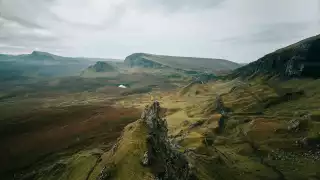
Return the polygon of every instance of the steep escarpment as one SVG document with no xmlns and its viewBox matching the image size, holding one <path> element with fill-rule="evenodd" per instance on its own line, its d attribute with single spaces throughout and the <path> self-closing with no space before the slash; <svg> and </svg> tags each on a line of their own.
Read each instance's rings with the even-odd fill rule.
<svg viewBox="0 0 320 180">
<path fill-rule="evenodd" d="M 219 59 L 202 58 L 186 57 L 172 56 L 158 55 L 142 53 L 136 53 L 126 57 L 125 62 L 129 67 L 133 67 L 154 68 L 171 68 L 180 71 L 188 71 L 189 73 L 194 71 L 197 72 L 207 72 L 216 73 L 228 71 L 233 70 L 241 66 L 236 63 L 227 60 Z"/>
<path fill-rule="evenodd" d="M 288 77 L 309 77 L 316 78 L 320 77 L 320 71 L 318 70 L 320 67 L 320 35 L 318 35 L 301 41 L 281 49 L 280 49 L 261 58 L 256 61 L 249 64 L 234 71 L 231 77 L 236 77 L 240 76 L 245 77 L 253 77 L 259 75 L 271 76 Z"/>
</svg>

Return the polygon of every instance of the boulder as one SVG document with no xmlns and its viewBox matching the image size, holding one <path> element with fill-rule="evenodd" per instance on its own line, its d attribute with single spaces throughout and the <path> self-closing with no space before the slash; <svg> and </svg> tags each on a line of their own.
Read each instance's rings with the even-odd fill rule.
<svg viewBox="0 0 320 180">
<path fill-rule="evenodd" d="M 149 159 L 148 151 L 146 152 L 145 152 L 141 161 L 142 165 L 144 166 L 148 166 L 150 162 Z"/>
<path fill-rule="evenodd" d="M 298 131 L 299 130 L 300 122 L 298 119 L 294 119 L 288 122 L 288 127 L 286 128 L 290 131 Z"/>
<path fill-rule="evenodd" d="M 304 130 L 309 127 L 308 126 L 309 116 L 307 115 L 305 115 L 300 118 L 296 119 L 292 119 L 292 120 L 288 122 L 287 129 L 289 131 L 293 131 L 295 132 Z"/>
<path fill-rule="evenodd" d="M 97 180 L 106 180 L 111 179 L 112 175 L 114 172 L 116 167 L 115 164 L 111 163 L 113 164 L 109 164 L 105 166 L 104 167 L 101 171 L 98 177 L 97 176 Z"/>
</svg>

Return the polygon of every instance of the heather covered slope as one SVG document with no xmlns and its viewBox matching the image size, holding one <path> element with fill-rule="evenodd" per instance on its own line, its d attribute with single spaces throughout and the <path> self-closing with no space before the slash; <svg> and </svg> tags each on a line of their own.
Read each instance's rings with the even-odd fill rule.
<svg viewBox="0 0 320 180">
<path fill-rule="evenodd" d="M 157 68 L 172 68 L 181 70 L 192 71 L 197 71 L 204 72 L 206 71 L 215 73 L 233 70 L 241 66 L 236 63 L 227 60 L 219 59 L 200 58 L 188 57 L 169 56 L 161 55 L 157 55 L 141 53 L 136 53 L 129 56 L 125 58 L 125 63 L 131 67 Z"/>
</svg>

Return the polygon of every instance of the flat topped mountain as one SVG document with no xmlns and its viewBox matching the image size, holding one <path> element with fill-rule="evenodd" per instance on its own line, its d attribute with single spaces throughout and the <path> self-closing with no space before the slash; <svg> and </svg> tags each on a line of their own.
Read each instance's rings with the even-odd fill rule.
<svg viewBox="0 0 320 180">
<path fill-rule="evenodd" d="M 237 63 L 226 60 L 220 59 L 201 58 L 187 57 L 169 56 L 161 55 L 157 55 L 142 53 L 136 53 L 126 57 L 125 62 L 128 66 L 132 67 L 155 68 L 172 68 L 185 70 L 198 71 L 206 71 L 217 72 L 229 70 L 233 70 L 241 66 Z"/>
<path fill-rule="evenodd" d="M 54 55 L 47 52 L 38 51 L 34 51 L 30 54 L 36 56 L 56 56 L 58 55 Z"/>
<path fill-rule="evenodd" d="M 278 50 L 263 57 L 251 63 L 236 70 L 232 75 L 246 77 L 260 75 L 276 76 L 285 77 L 309 77 L 316 78 L 320 77 L 320 70 L 319 72 L 320 64 L 320 35 L 317 35 L 288 46 Z"/>
</svg>

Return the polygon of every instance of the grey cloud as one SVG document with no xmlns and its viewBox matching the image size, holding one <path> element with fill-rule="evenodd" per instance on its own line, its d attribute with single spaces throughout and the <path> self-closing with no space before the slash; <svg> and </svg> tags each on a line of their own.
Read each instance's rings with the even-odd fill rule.
<svg viewBox="0 0 320 180">
<path fill-rule="evenodd" d="M 8 21 L 11 21 L 26 27 L 35 28 L 43 28 L 40 25 L 29 20 L 26 20 L 16 16 L 8 16 L 3 14 L 2 15 L 0 11 L 0 18 L 2 18 Z"/>
<path fill-rule="evenodd" d="M 312 35 L 320 29 L 320 16 L 316 17 L 320 10 L 315 8 L 320 4 L 315 0 L 310 0 L 306 3 L 299 0 L 283 0 L 279 1 L 259 0 L 206 0 L 89 0 L 0 0 L 0 44 L 0 52 L 5 51 L 20 52 L 18 48 L 40 48 L 52 51 L 63 48 L 65 55 L 111 57 L 123 57 L 131 53 L 145 51 L 152 53 L 161 53 L 171 55 L 212 57 L 219 58 L 226 58 L 232 60 L 253 60 L 275 48 Z M 276 13 L 272 14 L 271 7 Z"/>
<path fill-rule="evenodd" d="M 54 38 L 46 38 L 35 36 L 12 36 L 10 37 L 0 36 L 0 41 L 3 43 L 10 45 L 16 46 L 20 45 L 27 46 L 37 46 L 35 45 L 42 46 L 51 46 L 55 44 L 59 45 L 59 40 Z"/>
<path fill-rule="evenodd" d="M 2 51 L 11 50 L 13 49 L 16 50 L 26 49 L 26 47 L 22 46 L 13 46 L 4 44 L 0 44 L 0 47 Z"/>
<path fill-rule="evenodd" d="M 0 17 L 9 21 L 15 22 L 23 26 L 33 28 L 33 27 L 38 28 L 43 28 L 37 20 L 41 15 L 42 13 L 47 11 L 47 6 L 49 1 L 44 1 L 36 0 L 32 3 L 26 1 L 20 0 L 1 0 L 0 3 Z"/>
<path fill-rule="evenodd" d="M 103 30 L 114 27 L 115 26 L 120 22 L 126 12 L 127 8 L 127 6 L 124 6 L 126 5 L 122 3 L 112 8 L 112 14 L 110 14 L 110 16 L 104 18 L 101 23 L 97 24 L 91 24 L 78 22 L 74 22 L 60 17 L 56 14 L 54 13 L 51 14 L 52 19 L 58 23 L 63 24 L 67 26 L 72 26 L 76 28 L 82 28 L 90 30 Z"/>
<path fill-rule="evenodd" d="M 61 43 L 60 39 L 53 37 L 40 37 L 36 35 L 22 36 L 17 35 L 11 36 L 0 35 L 0 41 L 1 43 L 6 45 L 9 47 L 19 47 L 38 48 L 46 48 L 50 49 L 63 48 L 67 48 L 69 47 Z M 1 51 L 1 46 L 0 49 Z"/>
<path fill-rule="evenodd" d="M 32 50 L 40 47 L 42 48 L 53 49 L 60 48 L 64 47 L 64 45 L 60 43 L 60 39 L 57 37 L 38 34 L 37 32 L 33 32 L 33 31 L 38 29 L 32 29 L 24 27 L 16 26 L 18 27 L 6 27 L 2 26 L 0 29 L 0 41 L 2 45 L 1 47 L 0 45 L 0 52 L 9 51 L 13 51 L 27 49 Z M 28 32 L 25 34 L 23 34 L 19 32 L 21 31 Z"/>
<path fill-rule="evenodd" d="M 196 1 L 192 0 L 174 0 L 170 1 L 164 0 L 159 0 L 159 2 L 165 6 L 177 8 L 186 6 L 190 7 L 194 7 L 207 8 L 217 5 L 226 0 L 200 0 Z"/>
<path fill-rule="evenodd" d="M 273 24 L 269 25 L 268 27 L 264 27 L 264 29 L 260 32 L 252 35 L 248 40 L 250 42 L 264 43 L 275 42 L 282 42 L 301 37 L 301 35 L 303 35 L 305 30 L 309 28 L 310 24 L 307 22 L 298 22 L 296 23 L 285 23 L 279 24 L 281 23 Z"/>
<path fill-rule="evenodd" d="M 58 0 L 33 0 L 32 3 L 24 0 L 0 0 L 0 17 L 5 19 L 19 24 L 26 27 L 33 28 L 46 28 L 45 24 L 38 20 L 40 18 L 46 19 L 49 22 L 56 24 L 62 24 L 75 27 L 76 28 L 84 28 L 94 30 L 101 30 L 112 27 L 118 24 L 121 20 L 128 9 L 136 8 L 140 11 L 144 11 L 153 10 L 157 11 L 160 10 L 164 10 L 164 12 L 177 12 L 185 10 L 190 11 L 195 11 L 204 9 L 208 9 L 218 5 L 227 0 L 200 0 L 196 1 L 192 0 L 174 0 L 170 1 L 166 0 L 158 0 L 154 1 L 146 0 L 136 0 L 124 1 L 118 4 L 112 8 L 112 14 L 107 17 L 99 24 L 90 24 L 86 23 L 74 22 L 62 18 L 55 13 L 51 12 L 50 8 L 58 2 Z"/>
<path fill-rule="evenodd" d="M 159 11 L 164 14 L 169 13 L 191 11 L 195 12 L 199 12 L 199 10 L 209 9 L 219 5 L 228 0 L 196 0 L 198 1 L 192 0 L 157 0 L 153 1 L 147 0 L 132 0 L 128 1 L 123 1 L 112 8 L 112 14 L 104 19 L 99 25 L 86 24 L 82 23 L 76 23 L 61 19 L 58 20 L 64 22 L 74 26 L 83 27 L 91 29 L 103 29 L 110 28 L 118 24 L 125 15 L 127 11 L 133 10 L 134 11 L 139 11 L 143 13 L 153 12 L 157 12 Z"/>
<path fill-rule="evenodd" d="M 278 23 L 261 26 L 258 32 L 251 33 L 239 36 L 217 39 L 213 40 L 214 42 L 223 43 L 236 43 L 240 44 L 245 43 L 276 43 L 283 42 L 301 37 L 309 26 L 312 25 L 308 22 L 296 22 L 294 23 Z"/>
<path fill-rule="evenodd" d="M 2 45 L 0 47 L 0 51 L 5 51 L 32 50 L 40 47 L 50 49 L 55 49 L 59 47 L 65 46 L 60 44 L 60 38 L 56 36 L 49 30 L 45 26 L 43 19 L 52 23 L 53 15 L 49 10 L 50 4 L 54 1 L 50 0 L 34 0 L 33 3 L 27 2 L 23 0 L 0 0 L 0 41 Z"/>
<path fill-rule="evenodd" d="M 58 53 L 57 54 L 65 51 L 65 49 L 60 49 L 56 47 L 45 47 L 33 46 L 28 45 L 26 46 L 15 46 L 3 44 L 0 44 L 0 53 L 8 53 L 9 51 L 10 55 L 12 52 L 15 52 L 19 54 L 23 54 L 28 53 L 35 50 L 45 51 L 54 53 Z"/>
<path fill-rule="evenodd" d="M 55 24 L 59 24 L 59 21 L 63 21 L 60 19 L 49 9 L 56 3 L 57 0 L 34 0 L 30 1 L 20 0 L 0 0 L 0 18 L 11 22 L 16 23 L 27 28 L 47 29 L 49 23 Z"/>
<path fill-rule="evenodd" d="M 47 41 L 56 40 L 59 38 L 52 35 L 49 33 L 51 32 L 44 29 L 33 28 L 16 25 L 12 24 L 12 22 L 0 18 L 0 22 L 2 22 L 2 24 L 0 27 L 0 38 L 1 42 L 8 41 L 6 42 L 15 41 Z M 43 32 L 45 33 L 40 33 L 38 32 Z"/>
<path fill-rule="evenodd" d="M 199 10 L 208 9 L 216 6 L 227 0 L 169 0 L 171 1 L 165 0 L 158 0 L 154 1 L 146 0 L 138 0 L 138 2 L 144 6 L 148 6 L 150 8 L 160 8 L 166 11 L 167 12 L 175 12 L 183 10 L 191 11 L 195 11 Z"/>
</svg>

